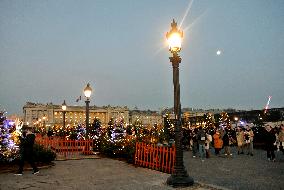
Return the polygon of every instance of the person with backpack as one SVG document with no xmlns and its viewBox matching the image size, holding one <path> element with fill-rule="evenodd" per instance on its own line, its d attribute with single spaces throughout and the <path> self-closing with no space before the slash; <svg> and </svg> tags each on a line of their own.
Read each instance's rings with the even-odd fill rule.
<svg viewBox="0 0 284 190">
<path fill-rule="evenodd" d="M 204 161 L 206 155 L 205 148 L 206 134 L 202 127 L 200 126 L 198 131 L 197 136 L 199 148 L 199 154 L 202 161 Z"/>
</svg>

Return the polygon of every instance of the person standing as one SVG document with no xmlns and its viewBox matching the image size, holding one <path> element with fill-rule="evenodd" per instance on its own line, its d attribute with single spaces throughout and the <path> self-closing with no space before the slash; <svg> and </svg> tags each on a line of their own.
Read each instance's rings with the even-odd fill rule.
<svg viewBox="0 0 284 190">
<path fill-rule="evenodd" d="M 227 129 L 225 129 L 225 132 L 223 138 L 223 144 L 225 151 L 225 156 L 229 155 L 232 156 L 231 152 L 230 151 L 230 137 L 229 130 Z"/>
<path fill-rule="evenodd" d="M 35 135 L 32 133 L 31 128 L 30 128 L 26 125 L 23 126 L 23 132 L 21 137 L 20 135 L 20 154 L 19 169 L 17 173 L 14 175 L 22 175 L 23 173 L 23 169 L 25 161 L 28 161 L 31 166 L 32 166 L 33 170 L 33 174 L 38 174 L 39 172 L 39 171 L 35 164 L 33 156 L 33 147 L 35 139 Z"/>
<path fill-rule="evenodd" d="M 275 147 L 274 144 L 276 140 L 276 137 L 271 127 L 271 126 L 267 125 L 269 126 L 266 126 L 265 140 L 266 144 L 267 157 L 268 161 L 275 161 L 275 155 L 274 151 Z"/>
<path fill-rule="evenodd" d="M 208 131 L 206 134 L 205 148 L 206 154 L 206 158 L 210 158 L 210 145 L 212 141 L 212 137 Z"/>
<path fill-rule="evenodd" d="M 281 149 L 284 155 L 284 126 L 282 123 L 280 126 L 280 130 L 278 135 L 278 139 L 280 144 L 280 151 Z"/>
<path fill-rule="evenodd" d="M 192 136 L 191 134 L 192 138 L 192 150 L 193 158 L 195 158 L 197 154 L 198 150 L 198 144 L 197 133 L 198 131 L 196 127 L 192 132 Z"/>
<path fill-rule="evenodd" d="M 222 140 L 220 132 L 217 130 L 216 131 L 214 135 L 213 134 L 214 143 L 215 155 L 219 155 L 221 150 L 223 146 L 223 140 Z"/>
<path fill-rule="evenodd" d="M 237 143 L 237 146 L 238 154 L 244 154 L 243 145 L 244 147 L 244 131 L 240 128 L 238 126 L 236 134 Z"/>
<path fill-rule="evenodd" d="M 248 126 L 247 127 L 247 132 L 249 139 L 249 140 L 247 144 L 247 151 L 248 153 L 246 154 L 253 156 L 253 144 L 254 134 L 252 129 Z"/>
<path fill-rule="evenodd" d="M 206 134 L 202 127 L 200 126 L 199 130 L 198 131 L 197 136 L 199 148 L 199 154 L 202 161 L 204 161 L 206 155 L 205 148 Z"/>
</svg>

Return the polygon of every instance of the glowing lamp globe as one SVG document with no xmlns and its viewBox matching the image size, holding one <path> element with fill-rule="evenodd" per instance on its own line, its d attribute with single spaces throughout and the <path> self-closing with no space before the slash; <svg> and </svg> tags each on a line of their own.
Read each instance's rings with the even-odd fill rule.
<svg viewBox="0 0 284 190">
<path fill-rule="evenodd" d="M 64 101 L 62 105 L 62 110 L 65 111 L 66 111 L 67 107 L 65 100 Z"/>
<path fill-rule="evenodd" d="M 172 27 L 170 31 L 170 32 L 167 33 L 166 36 L 169 47 L 169 51 L 173 53 L 176 53 L 180 51 L 181 49 L 181 45 L 183 36 L 183 32 L 178 29 L 177 26 L 177 24 L 174 19 L 172 23 L 171 22 L 171 27 Z"/>
<path fill-rule="evenodd" d="M 86 98 L 90 98 L 92 92 L 92 88 L 91 88 L 89 83 L 88 83 L 84 90 L 84 94 Z"/>
</svg>

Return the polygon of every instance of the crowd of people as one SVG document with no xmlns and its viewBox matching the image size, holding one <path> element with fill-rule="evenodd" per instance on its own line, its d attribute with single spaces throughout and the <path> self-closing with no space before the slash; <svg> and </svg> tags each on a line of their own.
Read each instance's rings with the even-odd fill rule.
<svg viewBox="0 0 284 190">
<path fill-rule="evenodd" d="M 213 147 L 215 155 L 219 156 L 224 153 L 225 156 L 230 157 L 233 155 L 231 148 L 233 146 L 237 146 L 237 151 L 235 154 L 246 154 L 252 156 L 254 155 L 254 141 L 255 133 L 252 128 L 248 126 L 233 128 L 229 127 L 223 128 L 209 129 L 205 129 L 201 127 L 192 129 L 190 130 L 189 135 L 190 149 L 192 150 L 192 154 L 194 158 L 199 156 L 203 162 L 206 158 L 210 158 L 211 150 Z M 284 155 L 284 125 L 282 124 L 273 128 L 269 125 L 265 125 L 265 129 L 263 132 L 263 137 L 262 141 L 265 148 L 267 152 L 267 159 L 270 161 L 275 161 L 275 151 L 282 151 Z"/>
</svg>

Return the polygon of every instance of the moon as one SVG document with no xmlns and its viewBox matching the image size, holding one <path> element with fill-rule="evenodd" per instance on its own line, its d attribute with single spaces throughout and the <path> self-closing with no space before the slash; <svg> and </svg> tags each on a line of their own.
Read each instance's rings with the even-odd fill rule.
<svg viewBox="0 0 284 190">
<path fill-rule="evenodd" d="M 216 54 L 219 55 L 221 55 L 222 51 L 221 53 L 221 50 L 217 50 Z"/>
</svg>

